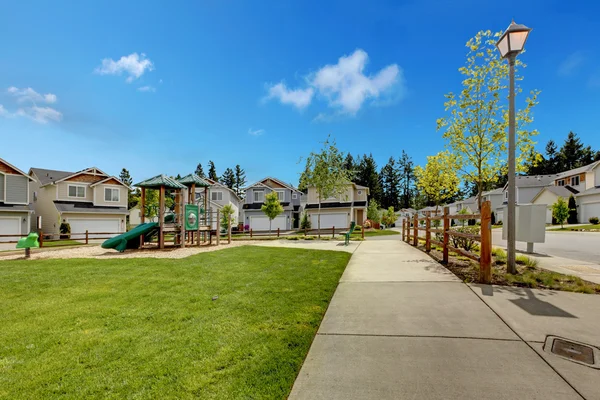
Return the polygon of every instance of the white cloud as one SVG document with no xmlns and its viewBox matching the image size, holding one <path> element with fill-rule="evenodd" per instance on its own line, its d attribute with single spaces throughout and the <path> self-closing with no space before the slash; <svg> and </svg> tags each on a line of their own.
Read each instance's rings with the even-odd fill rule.
<svg viewBox="0 0 600 400">
<path fill-rule="evenodd" d="M 61 112 L 49 107 L 39 107 L 34 105 L 33 107 L 26 108 L 22 108 L 18 109 L 16 113 L 18 116 L 22 116 L 27 117 L 39 123 L 44 124 L 52 120 L 57 122 L 61 121 L 63 116 Z"/>
<path fill-rule="evenodd" d="M 147 70 L 151 72 L 154 68 L 154 64 L 149 60 L 143 52 L 140 56 L 138 53 L 133 53 L 127 56 L 122 56 L 118 61 L 108 58 L 103 59 L 101 65 L 95 69 L 95 72 L 101 75 L 120 75 L 124 73 L 129 75 L 126 80 L 129 83 L 143 75 Z"/>
<path fill-rule="evenodd" d="M 311 103 L 314 92 L 313 88 L 297 89 L 292 90 L 287 88 L 283 81 L 270 87 L 267 99 L 276 98 L 283 104 L 290 104 L 299 109 L 303 109 Z"/>
<path fill-rule="evenodd" d="M 49 93 L 42 95 L 37 92 L 31 88 L 20 89 L 13 86 L 7 89 L 7 92 L 17 98 L 17 102 L 20 103 L 30 102 L 35 104 L 36 103 L 45 103 L 52 104 L 57 102 L 57 97 L 55 94 Z"/>
<path fill-rule="evenodd" d="M 585 60 L 585 56 L 580 50 L 569 55 L 559 66 L 558 70 L 558 74 L 562 76 L 567 76 L 571 75 L 583 64 Z"/>
<path fill-rule="evenodd" d="M 156 90 L 157 89 L 151 86 L 143 86 L 138 88 L 137 87 L 137 91 L 144 92 L 155 92 Z"/>
<path fill-rule="evenodd" d="M 44 103 L 51 104 L 56 103 L 58 99 L 56 95 L 49 93 L 43 95 L 30 88 L 20 89 L 13 86 L 7 89 L 7 92 L 16 98 L 16 103 L 22 105 L 25 103 L 29 106 L 23 106 L 13 113 L 10 112 L 0 105 L 0 116 L 9 117 L 27 117 L 39 123 L 45 124 L 50 121 L 54 121 L 58 122 L 62 120 L 63 114 L 55 109 L 47 106 L 38 106 L 37 103 Z"/>
<path fill-rule="evenodd" d="M 342 113 L 352 115 L 356 114 L 367 100 L 371 100 L 373 105 L 383 105 L 391 103 L 381 99 L 396 87 L 395 98 L 403 97 L 405 91 L 402 71 L 397 64 L 392 64 L 383 68 L 373 75 L 368 75 L 364 73 L 368 60 L 368 55 L 363 49 L 357 49 L 352 54 L 340 57 L 337 63 L 332 65 L 326 65 L 306 78 L 308 87 L 291 90 L 282 83 L 271 86 L 267 98 L 278 98 L 283 104 L 291 104 L 301 109 L 310 104 L 314 93 L 318 93 L 327 99 L 329 107 L 334 108 Z M 321 113 L 314 120 L 328 120 L 327 114 Z"/>
<path fill-rule="evenodd" d="M 259 136 L 264 134 L 265 132 L 265 130 L 264 129 L 260 129 L 254 130 L 251 128 L 248 130 L 248 134 L 254 136 Z"/>
</svg>

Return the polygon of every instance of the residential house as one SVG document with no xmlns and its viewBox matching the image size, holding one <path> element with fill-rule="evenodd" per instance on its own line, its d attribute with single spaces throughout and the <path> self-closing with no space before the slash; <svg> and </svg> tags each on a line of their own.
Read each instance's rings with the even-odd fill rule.
<svg viewBox="0 0 600 400">
<path fill-rule="evenodd" d="M 552 220 L 552 214 L 551 207 L 557 200 L 559 196 L 567 199 L 573 194 L 577 204 L 579 222 L 583 223 L 587 222 L 590 217 L 596 216 L 600 216 L 600 160 L 585 166 L 560 173 L 553 177 L 552 182 L 542 190 L 532 199 L 532 203 L 537 204 L 546 204 L 548 208 L 546 222 L 551 224 Z"/>
<path fill-rule="evenodd" d="M 34 179 L 22 171 L 1 158 L 0 160 L 0 235 L 8 235 L 12 234 L 21 235 L 28 233 L 31 222 L 32 209 L 29 203 L 29 182 Z M 0 237 L 0 241 L 14 241 L 20 237 Z"/>
<path fill-rule="evenodd" d="M 30 185 L 31 201 L 36 215 L 42 218 L 41 224 L 43 233 L 58 234 L 62 222 L 69 223 L 73 234 L 72 237 L 79 238 L 87 231 L 91 233 L 103 233 L 99 235 L 90 234 L 91 238 L 98 236 L 106 237 L 108 233 L 120 233 L 126 231 L 126 218 L 128 214 L 128 192 L 130 188 L 116 177 L 111 176 L 95 167 L 91 167 L 77 172 L 60 171 L 38 168 L 31 168 L 28 175 L 35 180 Z"/>
<path fill-rule="evenodd" d="M 348 228 L 353 220 L 358 226 L 363 224 L 367 217 L 367 197 L 369 194 L 369 188 L 349 182 L 343 195 L 325 199 L 321 199 L 320 228 Z M 308 191 L 306 210 L 310 218 L 312 229 L 318 228 L 319 200 L 318 190 L 314 187 L 309 187 Z"/>
<path fill-rule="evenodd" d="M 208 204 L 209 212 L 219 210 L 226 205 L 231 205 L 234 211 L 232 218 L 232 226 L 237 226 L 236 224 L 241 221 L 241 212 L 243 201 L 241 197 L 233 190 L 219 182 L 208 178 L 201 178 L 210 184 L 208 191 Z M 195 197 L 198 203 L 203 204 L 204 200 L 205 188 L 197 187 Z"/>
<path fill-rule="evenodd" d="M 493 190 L 482 192 L 482 202 L 489 201 L 491 204 L 491 209 L 495 216 L 496 222 L 501 221 L 501 215 L 498 215 L 498 209 L 502 208 L 504 201 L 504 188 L 498 188 Z"/>
<path fill-rule="evenodd" d="M 245 200 L 242 207 L 243 211 L 243 221 L 250 229 L 258 231 L 269 229 L 270 225 L 268 218 L 261 209 L 265 199 L 265 195 L 271 192 L 276 192 L 280 202 L 284 209 L 284 212 L 271 221 L 271 229 L 289 230 L 299 228 L 301 214 L 301 200 L 302 192 L 290 185 L 280 180 L 271 177 L 267 177 L 245 188 Z"/>
<path fill-rule="evenodd" d="M 516 204 L 530 204 L 540 191 L 547 186 L 552 185 L 554 181 L 560 174 L 552 174 L 550 175 L 520 176 L 515 176 L 516 196 Z M 492 211 L 496 211 L 496 218 L 499 220 L 503 220 L 504 208 L 508 202 L 508 184 L 506 184 L 503 189 L 503 202 L 501 206 Z"/>
<path fill-rule="evenodd" d="M 410 220 L 417 212 L 417 210 L 410 208 L 403 208 L 399 210 L 394 213 L 398 216 L 395 223 L 396 227 L 402 226 L 403 221 L 407 219 Z"/>
<path fill-rule="evenodd" d="M 461 213 L 462 210 L 466 210 L 467 214 L 474 214 L 478 213 L 478 205 L 477 196 L 472 196 L 472 197 L 454 202 L 447 205 L 449 209 L 449 214 L 453 215 Z M 466 223 L 466 221 L 462 220 L 452 219 L 450 224 L 457 225 L 462 225 L 463 221 Z"/>
</svg>

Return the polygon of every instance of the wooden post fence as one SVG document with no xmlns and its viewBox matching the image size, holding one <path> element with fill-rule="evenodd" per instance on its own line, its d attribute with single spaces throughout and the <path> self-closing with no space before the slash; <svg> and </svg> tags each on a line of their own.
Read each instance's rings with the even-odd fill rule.
<svg viewBox="0 0 600 400">
<path fill-rule="evenodd" d="M 418 214 L 415 214 L 414 219 L 413 241 L 413 245 L 416 247 L 418 244 Z"/>
<path fill-rule="evenodd" d="M 333 226 L 332 229 L 332 238 L 335 238 L 335 226 Z"/>
<path fill-rule="evenodd" d="M 277 231 L 277 238 L 281 237 L 280 236 L 280 229 L 278 226 Z"/>
<path fill-rule="evenodd" d="M 431 212 L 427 210 L 426 215 L 426 252 L 430 252 L 431 248 L 431 230 L 430 232 L 431 225 L 431 221 L 430 216 L 431 218 Z"/>
<path fill-rule="evenodd" d="M 491 271 L 492 257 L 491 212 L 491 203 L 487 201 L 482 203 L 480 214 L 462 214 L 450 215 L 449 207 L 444 207 L 442 216 L 438 216 L 437 213 L 432 217 L 431 212 L 426 212 L 424 218 L 419 218 L 416 214 L 413 219 L 413 238 L 412 245 L 418 246 L 418 230 L 425 230 L 425 251 L 430 252 L 432 243 L 442 247 L 442 263 L 449 263 L 449 252 L 451 251 L 456 254 L 472 259 L 480 264 L 479 282 L 485 284 L 491 283 L 492 277 Z M 481 219 L 481 224 L 479 234 L 450 229 L 452 219 L 464 220 L 475 219 Z M 478 255 L 461 247 L 455 246 L 450 244 L 450 237 L 456 237 L 480 242 L 479 251 Z M 407 243 L 411 243 L 411 237 L 410 220 L 406 219 L 403 223 L 402 232 L 403 238 Z M 438 221 L 443 220 L 443 230 L 432 226 L 431 220 Z M 443 242 L 439 241 L 438 237 L 434 240 L 431 236 L 432 233 L 443 234 Z M 417 227 L 420 221 L 425 222 L 425 228 Z"/>
<path fill-rule="evenodd" d="M 40 249 L 41 248 L 43 247 L 44 239 L 44 235 L 43 230 L 40 229 L 38 239 Z"/>
<path fill-rule="evenodd" d="M 89 244 L 89 233 L 87 229 L 85 232 L 85 243 L 86 245 Z"/>
<path fill-rule="evenodd" d="M 249 232 L 250 232 L 250 238 L 252 238 L 253 234 L 253 230 L 251 228 Z"/>
</svg>

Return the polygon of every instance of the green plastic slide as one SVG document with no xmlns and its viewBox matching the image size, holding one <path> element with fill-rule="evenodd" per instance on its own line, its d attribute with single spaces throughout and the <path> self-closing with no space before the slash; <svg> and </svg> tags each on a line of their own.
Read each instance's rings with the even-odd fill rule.
<svg viewBox="0 0 600 400">
<path fill-rule="evenodd" d="M 140 244 L 140 235 L 147 235 L 153 233 L 158 230 L 158 223 L 155 222 L 141 224 L 127 232 L 109 239 L 102 243 L 101 248 L 110 249 L 112 248 L 120 252 L 124 252 L 128 248 L 138 248 Z"/>
</svg>

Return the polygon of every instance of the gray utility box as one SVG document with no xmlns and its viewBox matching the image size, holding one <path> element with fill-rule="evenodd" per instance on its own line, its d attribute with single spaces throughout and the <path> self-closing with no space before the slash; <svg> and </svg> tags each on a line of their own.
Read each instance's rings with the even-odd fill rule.
<svg viewBox="0 0 600 400">
<path fill-rule="evenodd" d="M 546 221 L 546 213 L 547 207 L 544 203 L 539 205 L 533 204 L 518 204 L 516 207 L 516 241 L 520 242 L 535 243 L 545 243 Z M 503 206 L 503 219 L 502 236 L 503 240 L 507 240 L 507 223 L 508 215 L 507 206 Z"/>
</svg>

